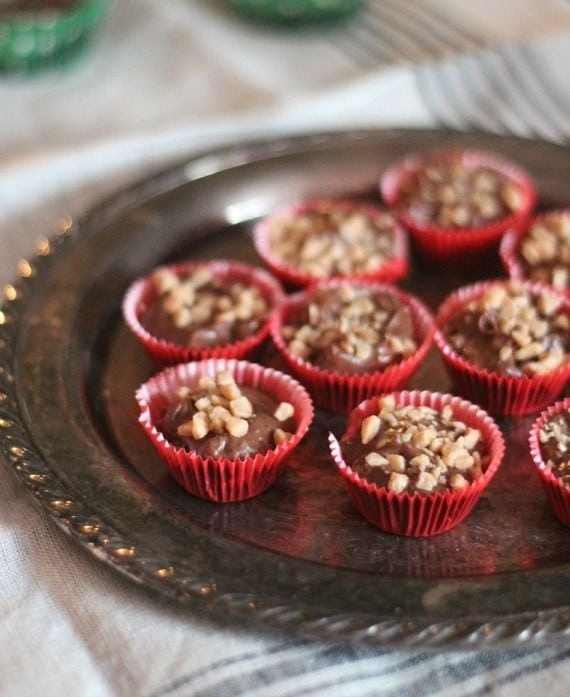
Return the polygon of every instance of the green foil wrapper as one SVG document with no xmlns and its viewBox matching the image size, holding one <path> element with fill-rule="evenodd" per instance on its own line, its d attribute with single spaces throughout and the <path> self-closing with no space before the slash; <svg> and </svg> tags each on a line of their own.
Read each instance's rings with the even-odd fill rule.
<svg viewBox="0 0 570 697">
<path fill-rule="evenodd" d="M 42 9 L 4 14 L 0 13 L 0 73 L 8 73 L 17 72 L 32 73 L 54 66 L 66 65 L 88 42 L 96 28 L 106 16 L 110 0 L 76 0 L 69 9 Z"/>
<path fill-rule="evenodd" d="M 227 0 L 232 7 L 251 18 L 262 21 L 286 24 L 301 24 L 307 22 L 333 20 L 345 18 L 353 12 L 362 4 L 362 0 Z"/>
</svg>

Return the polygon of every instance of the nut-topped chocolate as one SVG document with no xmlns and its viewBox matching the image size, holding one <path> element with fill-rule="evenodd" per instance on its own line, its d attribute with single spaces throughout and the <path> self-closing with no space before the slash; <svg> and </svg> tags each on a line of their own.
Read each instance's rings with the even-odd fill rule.
<svg viewBox="0 0 570 697">
<path fill-rule="evenodd" d="M 157 426 L 171 444 L 196 453 L 203 457 L 225 458 L 231 460 L 249 458 L 274 448 L 288 440 L 295 429 L 295 410 L 292 404 L 285 402 L 278 403 L 275 399 L 255 388 L 239 386 L 230 372 L 221 370 L 214 377 L 202 376 L 195 387 L 181 386 L 177 391 L 178 399 L 169 405 Z"/>
<path fill-rule="evenodd" d="M 241 340 L 256 333 L 263 323 L 269 310 L 268 303 L 256 286 L 246 286 L 243 282 L 220 279 L 205 266 L 198 266 L 181 275 L 168 268 L 159 268 L 151 276 L 157 295 L 140 316 L 140 323 L 152 335 L 173 343 L 189 347 L 204 348 L 222 345 Z"/>
<path fill-rule="evenodd" d="M 542 375 L 554 371 L 568 362 L 570 347 L 570 319 L 563 307 L 562 299 L 553 293 L 533 291 L 516 281 L 492 285 L 477 298 L 469 302 L 447 322 L 443 329 L 446 339 L 457 354 L 479 367 L 495 373 L 517 377 Z"/>
<path fill-rule="evenodd" d="M 418 347 L 416 342 L 411 310 L 396 294 L 370 286 L 342 283 L 318 288 L 312 293 L 309 303 L 288 320 L 287 325 L 283 327 L 283 336 L 291 353 L 295 356 L 331 372 L 359 374 L 381 370 L 414 354 Z"/>
<path fill-rule="evenodd" d="M 303 273 L 316 278 L 323 278 L 371 273 L 376 271 L 395 255 L 395 219 L 390 212 L 364 207 L 342 206 L 328 201 L 321 204 L 315 203 L 298 211 L 294 209 L 271 217 L 266 221 L 269 247 L 274 255 L 283 263 Z"/>
<path fill-rule="evenodd" d="M 463 489 L 480 477 L 487 463 L 487 450 L 480 431 L 455 418 L 452 407 L 448 404 L 440 410 L 425 406 L 397 406 L 393 396 L 379 398 L 377 414 L 371 414 L 363 418 L 358 436 L 353 440 L 343 440 L 342 448 L 346 463 L 357 473 L 368 481 L 399 494 L 406 492 L 423 494 Z"/>
<path fill-rule="evenodd" d="M 462 163 L 464 162 L 434 158 L 426 160 L 424 166 L 415 172 L 401 184 L 397 204 L 409 217 L 419 224 L 454 229 L 481 227 L 517 212 L 522 209 L 525 203 L 523 192 L 519 185 L 500 172 L 487 166 Z"/>
<path fill-rule="evenodd" d="M 523 264 L 525 276 L 531 279 L 549 284 L 560 290 L 566 290 L 570 284 L 570 214 L 562 212 L 555 212 L 542 216 L 531 225 L 520 241 L 520 256 Z"/>
<path fill-rule="evenodd" d="M 565 409 L 556 413 L 544 423 L 539 433 L 540 448 L 543 460 L 555 476 L 559 478 L 561 482 L 566 488 L 570 489 L 570 411 Z"/>
</svg>

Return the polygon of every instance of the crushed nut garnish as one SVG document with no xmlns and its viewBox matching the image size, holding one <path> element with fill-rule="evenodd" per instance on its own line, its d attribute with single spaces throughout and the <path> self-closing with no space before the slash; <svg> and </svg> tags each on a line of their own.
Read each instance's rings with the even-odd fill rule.
<svg viewBox="0 0 570 697">
<path fill-rule="evenodd" d="M 339 359 L 343 358 L 342 370 L 352 372 L 365 364 L 367 370 L 380 369 L 414 354 L 417 350 L 411 313 L 410 309 L 394 295 L 386 292 L 379 292 L 367 287 L 344 283 L 337 286 L 321 288 L 315 292 L 299 324 L 283 327 L 283 335 L 292 354 L 302 359 L 326 366 L 328 358 L 332 358 L 331 363 L 339 365 Z"/>
<path fill-rule="evenodd" d="M 570 411 L 566 409 L 555 414 L 544 423 L 539 433 L 539 439 L 542 453 L 545 463 L 560 480 L 565 487 L 570 489 Z"/>
<path fill-rule="evenodd" d="M 375 271 L 394 255 L 394 217 L 383 210 L 373 214 L 363 211 L 348 211 L 332 203 L 323 203 L 305 212 L 280 215 L 269 220 L 269 238 L 271 249 L 286 263 L 294 266 L 302 272 L 318 278 Z"/>
<path fill-rule="evenodd" d="M 423 223 L 435 223 L 444 228 L 465 228 L 483 225 L 511 214 L 521 209 L 524 204 L 523 193 L 519 186 L 498 171 L 486 166 L 471 166 L 456 162 L 435 161 L 430 161 L 402 186 L 399 198 L 399 203 L 413 219 Z"/>
<path fill-rule="evenodd" d="M 493 371 L 515 376 L 528 375 L 542 375 L 557 369 L 567 362 L 570 345 L 568 314 L 562 306 L 563 300 L 552 293 L 533 293 L 518 282 L 513 281 L 506 284 L 496 284 L 491 286 L 478 298 L 470 302 L 448 322 L 445 332 L 454 349 L 473 363 Z"/>
<path fill-rule="evenodd" d="M 345 443 L 346 452 L 354 456 L 353 469 L 366 478 L 397 493 L 417 491 L 421 493 L 462 489 L 480 477 L 486 462 L 486 450 L 482 442 L 481 431 L 456 418 L 450 404 L 439 410 L 424 406 L 396 406 L 393 396 L 379 398 L 378 413 L 367 416 L 362 422 L 358 441 Z"/>
<path fill-rule="evenodd" d="M 207 267 L 198 267 L 181 278 L 167 267 L 158 269 L 152 274 L 152 279 L 158 292 L 160 309 L 168 316 L 176 329 L 183 330 L 204 326 L 216 326 L 263 319 L 268 309 L 267 301 L 256 287 L 246 287 L 240 282 L 234 281 L 227 283 L 220 282 Z"/>
<path fill-rule="evenodd" d="M 529 227 L 520 244 L 520 253 L 528 268 L 527 272 L 528 278 L 549 284 L 560 290 L 565 290 L 570 284 L 570 215 L 560 212 L 553 212 L 541 218 Z"/>
<path fill-rule="evenodd" d="M 233 376 L 229 371 L 220 371 L 213 377 L 206 375 L 200 377 L 196 391 L 184 385 L 178 388 L 177 395 L 180 400 L 192 400 L 195 411 L 191 419 L 177 426 L 177 434 L 182 437 L 190 437 L 196 440 L 201 440 L 211 433 L 220 434 L 225 432 L 238 439 L 247 435 L 251 419 L 255 416 L 253 404 L 237 385 Z M 295 413 L 294 405 L 283 401 L 277 408 L 274 415 L 277 420 L 284 422 L 293 417 Z M 293 436 L 277 427 L 273 432 L 274 441 L 277 446 Z"/>
</svg>

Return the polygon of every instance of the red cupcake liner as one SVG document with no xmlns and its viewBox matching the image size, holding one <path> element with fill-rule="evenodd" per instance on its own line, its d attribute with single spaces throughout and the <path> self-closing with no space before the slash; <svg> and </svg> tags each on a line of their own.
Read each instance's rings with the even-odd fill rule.
<svg viewBox="0 0 570 697">
<path fill-rule="evenodd" d="M 472 150 L 452 150 L 428 153 L 428 155 L 410 155 L 388 168 L 381 177 L 380 188 L 382 196 L 390 208 L 398 208 L 398 201 L 402 184 L 422 169 L 427 159 L 432 160 L 460 162 L 466 166 L 485 166 L 495 170 L 510 179 L 519 186 L 524 196 L 524 204 L 521 210 L 483 226 L 467 228 L 442 228 L 436 225 L 419 223 L 405 211 L 400 211 L 400 219 L 409 231 L 418 249 L 426 260 L 443 264 L 457 263 L 462 267 L 471 266 L 482 258 L 487 251 L 496 247 L 505 231 L 509 229 L 518 229 L 530 215 L 536 203 L 537 195 L 534 183 L 526 172 L 510 161 L 491 153 Z"/>
<path fill-rule="evenodd" d="M 333 434 L 329 432 L 329 443 L 332 456 L 358 510 L 372 524 L 387 532 L 407 536 L 425 537 L 443 533 L 461 523 L 469 514 L 495 474 L 502 460 L 505 449 L 504 439 L 498 427 L 485 411 L 476 405 L 452 395 L 422 391 L 404 391 L 394 393 L 397 406 L 427 406 L 439 410 L 450 404 L 456 418 L 481 431 L 489 453 L 489 461 L 481 477 L 461 490 L 419 494 L 389 492 L 385 487 L 380 487 L 357 474 L 344 460 L 341 445 Z M 363 401 L 351 414 L 345 436 L 350 439 L 358 436 L 361 423 L 366 416 L 378 413 L 378 397 Z"/>
<path fill-rule="evenodd" d="M 570 362 L 546 375 L 514 377 L 496 374 L 469 362 L 454 351 L 444 335 L 443 329 L 447 322 L 469 302 L 477 298 L 493 285 L 508 285 L 510 281 L 505 280 L 481 282 L 461 288 L 447 297 L 439 308 L 436 318 L 436 329 L 434 340 L 448 371 L 459 393 L 477 403 L 494 415 L 509 416 L 520 416 L 540 410 L 556 399 L 565 386 L 570 374 Z M 527 281 L 521 281 L 521 286 L 536 294 L 547 292 L 560 298 L 565 311 L 570 312 L 570 299 L 546 285 Z"/>
<path fill-rule="evenodd" d="M 530 451 L 537 473 L 541 481 L 548 500 L 555 515 L 561 523 L 570 526 L 570 491 L 544 462 L 541 451 L 539 435 L 544 424 L 555 415 L 570 408 L 570 398 L 566 398 L 552 405 L 542 412 L 531 428 L 529 439 Z"/>
<path fill-rule="evenodd" d="M 190 361 L 211 358 L 234 358 L 238 359 L 250 357 L 269 335 L 269 319 L 272 311 L 280 305 L 284 298 L 283 291 L 278 281 L 264 270 L 242 262 L 221 260 L 210 261 L 202 260 L 169 265 L 163 267 L 181 276 L 199 267 L 207 267 L 217 279 L 230 282 L 239 281 L 249 286 L 254 286 L 260 291 L 271 309 L 258 332 L 242 340 L 214 347 L 202 348 L 183 346 L 160 338 L 151 334 L 140 322 L 140 318 L 146 307 L 156 299 L 156 289 L 150 276 L 136 280 L 127 291 L 122 306 L 124 319 L 139 342 L 159 367 Z"/>
<path fill-rule="evenodd" d="M 552 215 L 563 215 L 570 218 L 570 209 L 554 209 L 538 215 L 527 221 L 525 225 L 519 229 L 511 229 L 506 232 L 501 241 L 499 252 L 504 269 L 510 278 L 519 280 L 526 278 L 525 268 L 521 260 L 520 247 L 523 240 L 531 227 Z"/>
<path fill-rule="evenodd" d="M 373 218 L 385 213 L 384 209 L 369 203 L 347 200 L 323 199 L 316 199 L 283 207 L 257 223 L 253 232 L 253 240 L 257 252 L 269 269 L 287 285 L 298 287 L 307 287 L 324 280 L 341 280 L 372 282 L 376 281 L 395 282 L 406 276 L 409 267 L 407 235 L 397 220 L 394 221 L 394 256 L 375 271 L 333 276 L 325 279 L 315 277 L 301 271 L 294 266 L 286 264 L 271 248 L 269 238 L 270 221 L 283 217 L 288 217 L 304 214 L 319 209 L 329 210 L 333 209 L 349 212 L 361 212 Z"/>
<path fill-rule="evenodd" d="M 433 316 L 425 305 L 417 298 L 393 286 L 380 283 L 369 284 L 371 289 L 391 293 L 411 309 L 418 350 L 411 356 L 380 371 L 359 374 L 337 373 L 320 368 L 311 363 L 292 354 L 289 350 L 282 336 L 282 328 L 295 313 L 309 303 L 318 288 L 340 285 L 343 281 L 333 280 L 315 285 L 304 291 L 288 297 L 279 310 L 273 315 L 270 325 L 271 337 L 292 373 L 305 385 L 310 392 L 316 405 L 328 411 L 343 413 L 349 412 L 365 399 L 373 395 L 392 391 L 404 387 L 422 362 L 431 345 L 435 329 Z"/>
<path fill-rule="evenodd" d="M 140 410 L 139 421 L 176 481 L 193 495 L 215 502 L 236 502 L 256 496 L 266 490 L 274 483 L 286 460 L 306 433 L 313 418 L 314 412 L 311 400 L 305 389 L 289 376 L 274 370 L 256 364 L 230 359 L 210 359 L 199 362 L 182 364 L 166 369 L 142 385 L 135 394 Z M 251 458 L 231 460 L 226 458 L 202 457 L 196 453 L 175 446 L 154 426 L 164 413 L 169 403 L 177 399 L 176 391 L 179 386 L 196 384 L 202 375 L 214 376 L 221 370 L 230 372 L 239 385 L 255 388 L 274 397 L 278 402 L 287 401 L 295 407 L 296 431 L 289 440 L 267 452 L 258 454 Z"/>
</svg>

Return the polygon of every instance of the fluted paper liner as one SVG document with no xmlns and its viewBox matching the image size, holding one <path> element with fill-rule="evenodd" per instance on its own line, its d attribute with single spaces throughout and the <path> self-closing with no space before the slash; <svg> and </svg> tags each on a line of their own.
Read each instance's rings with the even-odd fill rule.
<svg viewBox="0 0 570 697">
<path fill-rule="evenodd" d="M 372 204 L 348 200 L 316 199 L 284 207 L 258 222 L 254 228 L 253 239 L 257 252 L 269 269 L 285 283 L 290 286 L 307 287 L 325 279 L 319 278 L 302 271 L 295 266 L 285 263 L 281 257 L 272 250 L 269 237 L 271 222 L 276 219 L 304 214 L 317 209 L 336 210 L 347 212 L 361 212 L 373 218 L 387 211 Z M 408 273 L 408 247 L 406 234 L 396 218 L 394 224 L 394 241 L 393 256 L 375 270 L 349 274 L 332 276 L 327 280 L 340 279 L 353 282 L 361 281 L 368 282 L 380 281 L 387 282 L 397 282 Z"/>
<path fill-rule="evenodd" d="M 545 409 L 534 423 L 531 429 L 529 439 L 530 451 L 536 470 L 554 514 L 562 524 L 570 526 L 570 491 L 546 464 L 542 456 L 539 435 L 544 423 L 562 411 L 570 409 L 570 398 L 566 398 Z"/>
<path fill-rule="evenodd" d="M 517 416 L 528 414 L 539 410 L 555 400 L 563 389 L 570 375 L 570 362 L 551 372 L 543 375 L 517 377 L 497 374 L 468 361 L 457 353 L 449 343 L 444 333 L 444 328 L 448 321 L 460 311 L 466 304 L 482 295 L 491 285 L 507 285 L 511 281 L 505 280 L 481 282 L 461 288 L 447 297 L 439 308 L 436 319 L 435 343 L 442 356 L 448 372 L 460 394 L 480 405 L 494 415 Z M 570 311 L 570 300 L 552 288 L 543 284 L 522 280 L 521 285 L 537 295 L 545 292 L 559 296 L 566 311 Z"/>
<path fill-rule="evenodd" d="M 274 483 L 286 460 L 306 433 L 313 418 L 313 409 L 311 400 L 305 389 L 289 376 L 274 370 L 250 362 L 222 359 L 210 359 L 203 361 L 178 365 L 164 370 L 142 385 L 135 394 L 140 410 L 139 421 L 174 478 L 193 495 L 215 502 L 236 502 L 256 496 L 266 490 Z M 196 386 L 200 376 L 209 375 L 213 377 L 220 371 L 230 371 L 238 385 L 252 387 L 274 397 L 277 402 L 286 401 L 294 405 L 296 428 L 294 434 L 289 440 L 267 452 L 245 459 L 202 457 L 195 452 L 177 447 L 170 443 L 156 425 L 170 403 L 177 400 L 176 389 L 183 385 Z"/>
<path fill-rule="evenodd" d="M 382 196 L 388 206 L 397 210 L 399 206 L 399 198 L 402 184 L 422 168 L 428 158 L 446 162 L 452 161 L 459 162 L 468 167 L 485 166 L 498 172 L 517 184 L 523 193 L 524 203 L 520 210 L 482 226 L 459 228 L 445 228 L 433 223 L 422 223 L 416 220 L 404 210 L 399 211 L 400 219 L 410 233 L 423 257 L 433 262 L 444 264 L 455 264 L 461 267 L 471 266 L 480 260 L 488 250 L 496 248 L 506 230 L 520 228 L 531 213 L 535 205 L 537 196 L 535 186 L 529 175 L 522 169 L 510 161 L 491 153 L 473 150 L 451 150 L 432 153 L 426 155 L 410 155 L 399 161 L 386 170 L 382 176 L 380 186 Z"/>
<path fill-rule="evenodd" d="M 371 289 L 392 294 L 409 307 L 411 311 L 415 337 L 418 348 L 413 355 L 381 370 L 359 374 L 337 373 L 319 367 L 292 354 L 289 350 L 282 334 L 282 327 L 304 306 L 308 304 L 318 288 L 341 285 L 342 281 L 334 280 L 321 283 L 295 295 L 289 296 L 272 318 L 270 326 L 271 337 L 291 371 L 308 389 L 317 405 L 329 411 L 347 413 L 362 401 L 372 395 L 395 390 L 404 387 L 421 364 L 431 345 L 434 331 L 434 319 L 427 307 L 417 298 L 400 290 L 396 287 L 378 283 L 368 284 Z"/>
<path fill-rule="evenodd" d="M 456 419 L 464 421 L 468 425 L 481 431 L 483 441 L 487 447 L 489 459 L 481 477 L 461 490 L 421 494 L 404 492 L 400 494 L 388 491 L 386 487 L 380 487 L 357 474 L 343 458 L 342 446 L 333 434 L 329 433 L 329 443 L 332 456 L 358 510 L 369 522 L 387 532 L 408 536 L 430 536 L 442 533 L 461 523 L 470 513 L 495 474 L 503 458 L 505 447 L 503 437 L 498 427 L 488 414 L 477 406 L 456 396 L 426 391 L 404 391 L 394 393 L 397 406 L 426 406 L 439 410 L 450 404 Z M 349 439 L 358 438 L 362 420 L 368 415 L 379 413 L 378 396 L 362 402 L 351 414 L 345 436 Z"/>
<path fill-rule="evenodd" d="M 254 286 L 259 290 L 268 304 L 268 315 L 256 333 L 242 340 L 213 347 L 201 348 L 181 345 L 165 340 L 150 333 L 140 322 L 140 317 L 146 308 L 156 297 L 156 289 L 150 276 L 139 279 L 132 284 L 126 294 L 123 303 L 123 316 L 136 338 L 159 367 L 190 361 L 211 358 L 232 358 L 239 359 L 251 357 L 269 334 L 269 320 L 273 311 L 280 305 L 284 297 L 282 289 L 278 281 L 262 269 L 242 262 L 222 260 L 210 261 L 201 260 L 165 266 L 160 268 L 166 268 L 181 276 L 199 267 L 206 267 L 217 280 L 229 282 L 238 281 L 247 286 Z"/>
</svg>

